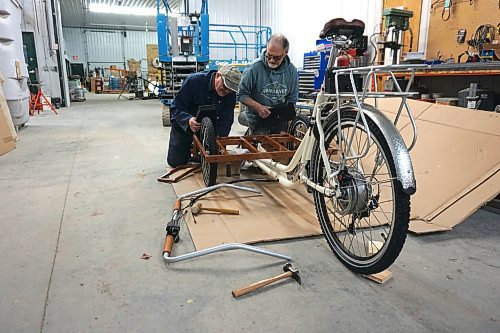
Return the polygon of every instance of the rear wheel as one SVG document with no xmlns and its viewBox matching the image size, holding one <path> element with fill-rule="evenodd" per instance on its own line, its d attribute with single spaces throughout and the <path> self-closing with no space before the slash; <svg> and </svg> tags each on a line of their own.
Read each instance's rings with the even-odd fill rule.
<svg viewBox="0 0 500 333">
<path fill-rule="evenodd" d="M 202 119 L 200 132 L 201 142 L 204 149 L 209 155 L 217 155 L 218 153 L 217 145 L 216 140 L 215 128 L 211 119 L 207 117 Z M 203 178 L 204 182 L 206 186 L 211 186 L 216 184 L 217 176 L 217 163 L 208 163 L 201 153 L 201 162 Z"/>
<path fill-rule="evenodd" d="M 331 117 L 325 121 L 325 142 L 316 142 L 313 150 L 311 175 L 314 182 L 325 187 L 333 186 L 333 179 L 328 179 L 319 146 L 324 143 L 332 173 L 331 177 L 335 177 L 341 193 L 339 198 L 331 197 L 314 190 L 314 199 L 317 215 L 328 245 L 343 264 L 355 272 L 365 274 L 373 274 L 388 268 L 395 260 L 401 251 L 406 238 L 409 220 L 410 203 L 409 196 L 403 192 L 400 183 L 396 178 L 394 161 L 385 138 L 376 124 L 367 118 L 370 136 L 370 143 L 367 131 L 361 120 L 355 121 L 357 112 L 342 110 L 341 115 L 342 144 L 340 144 L 337 120 L 337 115 Z M 365 156 L 348 160 L 343 164 L 340 156 L 360 156 L 368 145 L 368 152 Z M 349 152 L 347 146 L 352 137 L 352 142 Z"/>
</svg>

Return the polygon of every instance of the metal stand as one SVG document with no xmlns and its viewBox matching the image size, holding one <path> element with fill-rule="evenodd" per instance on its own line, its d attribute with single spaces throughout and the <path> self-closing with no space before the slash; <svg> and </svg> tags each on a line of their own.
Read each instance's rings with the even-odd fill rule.
<svg viewBox="0 0 500 333">
<path fill-rule="evenodd" d="M 177 262 L 202 256 L 218 252 L 233 250 L 237 250 L 239 249 L 257 253 L 274 257 L 290 261 L 293 259 L 289 256 L 288 256 L 245 244 L 237 243 L 231 243 L 229 244 L 225 244 L 210 248 L 181 255 L 173 257 L 169 257 L 168 253 L 165 252 L 163 255 L 164 259 L 167 263 Z"/>
</svg>

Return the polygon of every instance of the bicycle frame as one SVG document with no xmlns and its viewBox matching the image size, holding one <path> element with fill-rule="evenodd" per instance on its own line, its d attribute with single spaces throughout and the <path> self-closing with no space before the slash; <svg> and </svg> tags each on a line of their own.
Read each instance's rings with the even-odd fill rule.
<svg viewBox="0 0 500 333">
<path fill-rule="evenodd" d="M 401 97 L 401 102 L 391 130 L 385 123 L 380 130 L 392 133 L 396 131 L 395 127 L 404 109 L 410 120 L 413 132 L 413 139 L 406 153 L 414 147 L 417 137 L 417 130 L 414 118 L 406 99 L 413 93 L 408 92 L 414 77 L 414 68 L 423 66 L 391 65 L 387 66 L 372 66 L 352 68 L 343 68 L 331 71 L 335 76 L 335 94 L 325 93 L 324 84 L 317 96 L 311 117 L 314 121 L 307 131 L 290 162 L 285 164 L 268 159 L 259 159 L 251 162 L 266 173 L 274 177 L 285 187 L 294 188 L 303 183 L 327 196 L 340 197 L 339 185 L 336 176 L 344 167 L 347 160 L 363 158 L 368 152 L 371 142 L 369 128 L 367 122 L 367 117 L 376 118 L 373 113 L 379 113 L 383 117 L 378 109 L 378 98 Z M 341 121 L 341 108 L 346 105 L 346 101 L 356 102 L 349 105 L 357 110 L 355 125 L 361 122 L 367 133 L 368 143 L 361 155 L 345 156 L 343 150 L 339 150 L 340 167 L 333 171 L 330 165 L 325 147 L 321 145 L 320 150 L 327 176 L 330 181 L 330 187 L 321 186 L 309 179 L 305 166 L 310 162 L 312 153 L 316 140 L 313 130 L 317 130 L 320 142 L 325 141 L 325 134 L 323 128 L 323 121 L 327 118 L 322 115 L 322 110 L 329 104 L 335 106 L 329 114 L 333 111 L 337 113 L 339 125 Z M 376 81 L 377 75 L 387 75 L 391 77 L 396 86 L 397 92 L 378 92 L 375 85 L 375 90 L 371 91 L 369 82 Z M 336 66 L 338 56 L 343 49 L 350 44 L 349 39 L 342 39 L 332 40 L 333 46 L 330 52 L 330 57 L 327 68 L 330 68 L 334 58 Z M 339 92 L 338 81 L 339 75 L 348 75 L 353 89 L 352 92 Z M 395 78 L 394 72 L 410 72 L 410 79 L 404 92 Z M 338 126 L 339 132 L 339 147 L 342 147 L 343 140 L 347 141 L 346 152 L 350 151 L 355 133 L 354 131 L 345 139 L 341 134 L 341 126 Z M 362 92 L 357 91 L 354 79 L 354 74 L 362 74 L 365 78 Z M 375 98 L 375 107 L 367 111 L 368 106 L 364 102 L 366 98 Z M 409 159 L 409 154 L 407 160 L 401 161 L 403 165 L 407 166 Z M 412 180 L 405 179 L 406 184 Z"/>
</svg>

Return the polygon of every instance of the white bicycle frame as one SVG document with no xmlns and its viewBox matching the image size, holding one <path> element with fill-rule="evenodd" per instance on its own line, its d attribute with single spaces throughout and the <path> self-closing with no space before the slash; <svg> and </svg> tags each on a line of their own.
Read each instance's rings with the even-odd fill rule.
<svg viewBox="0 0 500 333">
<path fill-rule="evenodd" d="M 383 117 L 378 109 L 378 98 L 388 98 L 392 97 L 401 98 L 399 109 L 393 122 L 394 130 L 404 108 L 409 118 L 413 131 L 413 138 L 408 151 L 414 147 L 417 137 L 417 130 L 414 118 L 406 99 L 414 93 L 408 92 L 414 78 L 414 68 L 427 66 L 415 65 L 411 66 L 405 65 L 391 65 L 387 66 L 372 66 L 352 68 L 345 68 L 334 70 L 336 94 L 325 93 L 324 84 L 317 96 L 312 113 L 313 127 L 309 127 L 306 133 L 290 162 L 286 165 L 271 159 L 252 160 L 252 163 L 269 175 L 273 176 L 284 186 L 288 188 L 294 188 L 303 183 L 327 196 L 341 197 L 339 186 L 336 175 L 343 169 L 347 160 L 365 157 L 371 145 L 371 139 L 364 102 L 366 98 L 374 98 L 376 111 Z M 335 105 L 338 119 L 340 125 L 341 104 L 347 100 L 356 102 L 349 105 L 356 108 L 357 114 L 354 129 L 360 121 L 367 134 L 368 140 L 365 150 L 358 155 L 345 156 L 343 150 L 339 150 L 339 157 L 340 167 L 333 171 L 329 162 L 325 145 L 320 145 L 321 156 L 330 187 L 325 187 L 315 183 L 309 178 L 305 167 L 311 158 L 316 139 L 312 132 L 314 126 L 319 134 L 320 143 L 325 141 L 325 134 L 323 128 L 324 117 L 321 112 L 328 104 Z M 375 91 L 370 90 L 370 82 L 376 82 L 377 75 L 390 76 L 396 86 L 397 92 L 378 92 L 375 85 Z M 331 68 L 332 59 L 335 59 L 335 66 L 341 49 L 351 42 L 345 40 L 333 40 L 333 46 L 330 52 L 330 57 L 327 68 Z M 338 86 L 339 75 L 349 75 L 353 92 L 340 92 Z M 402 90 L 395 77 L 394 72 L 410 72 L 410 78 L 406 88 Z M 344 138 L 341 134 L 341 126 L 337 126 L 339 133 L 339 147 L 342 147 L 343 140 L 347 140 L 346 151 L 350 151 L 356 130 L 351 132 L 350 137 Z M 354 77 L 357 73 L 363 75 L 365 83 L 361 92 L 357 92 Z M 396 155 L 395 163 L 399 163 Z M 260 150 L 265 151 L 262 147 L 258 146 Z"/>
</svg>

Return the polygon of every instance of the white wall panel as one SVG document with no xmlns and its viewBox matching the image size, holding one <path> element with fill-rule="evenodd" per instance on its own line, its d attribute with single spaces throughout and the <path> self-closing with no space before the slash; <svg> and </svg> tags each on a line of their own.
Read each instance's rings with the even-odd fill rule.
<svg viewBox="0 0 500 333">
<path fill-rule="evenodd" d="M 242 0 L 214 0 L 208 2 L 210 24 L 241 25 L 257 25 L 256 14 L 256 1 Z M 210 59 L 234 59 L 235 55 L 233 50 L 217 49 L 210 49 Z M 210 32 L 210 42 L 217 42 L 232 43 L 233 41 L 228 33 Z M 237 43 L 242 43 L 245 41 L 242 33 L 233 33 L 234 38 Z M 244 59 L 247 55 L 244 49 L 239 49 L 236 55 L 239 60 Z M 255 43 L 255 35 L 251 34 L 245 34 L 249 43 Z M 255 57 L 255 51 L 248 50 L 248 58 L 251 60 Z M 202 1 L 195 1 L 198 12 Z M 193 12 L 193 7 L 189 9 Z"/>
<path fill-rule="evenodd" d="M 157 44 L 157 32 L 135 31 L 127 31 L 127 35 L 124 39 L 125 52 L 125 56 L 126 60 L 131 59 L 141 60 L 141 69 L 143 72 L 147 72 L 147 59 L 146 44 Z"/>
<path fill-rule="evenodd" d="M 377 29 L 381 19 L 382 4 L 381 0 L 320 1 L 310 1 L 306 2 L 294 0 L 262 0 L 262 23 L 271 27 L 275 33 L 282 33 L 286 35 L 290 42 L 290 49 L 289 54 L 292 61 L 297 67 L 302 67 L 303 59 L 303 53 L 315 50 L 315 43 L 325 23 L 331 19 L 341 17 L 347 20 L 358 19 L 362 20 L 365 24 L 365 34 L 369 36 Z"/>
<path fill-rule="evenodd" d="M 124 50 L 122 42 L 123 34 L 121 31 L 99 31 L 87 30 L 85 34 L 88 48 L 88 62 L 111 63 L 125 63 Z"/>
<path fill-rule="evenodd" d="M 157 36 L 156 32 L 136 31 L 126 31 L 125 35 L 123 31 L 113 30 L 104 30 L 72 28 L 63 28 L 63 31 L 66 43 L 66 52 L 71 63 L 83 63 L 86 69 L 88 61 L 91 70 L 97 67 L 108 67 L 115 64 L 118 68 L 124 68 L 124 64 L 129 59 L 135 59 L 137 60 L 146 59 L 146 44 L 157 44 Z M 144 72 L 147 71 L 147 64 L 145 60 L 141 65 Z M 76 55 L 78 56 L 78 61 L 72 58 Z"/>
<path fill-rule="evenodd" d="M 73 63 L 83 63 L 86 68 L 87 58 L 85 50 L 85 41 L 83 31 L 83 29 L 77 28 L 63 28 L 63 32 L 65 43 L 65 50 L 67 54 L 69 60 Z M 72 58 L 77 55 L 78 59 L 76 61 Z"/>
</svg>

